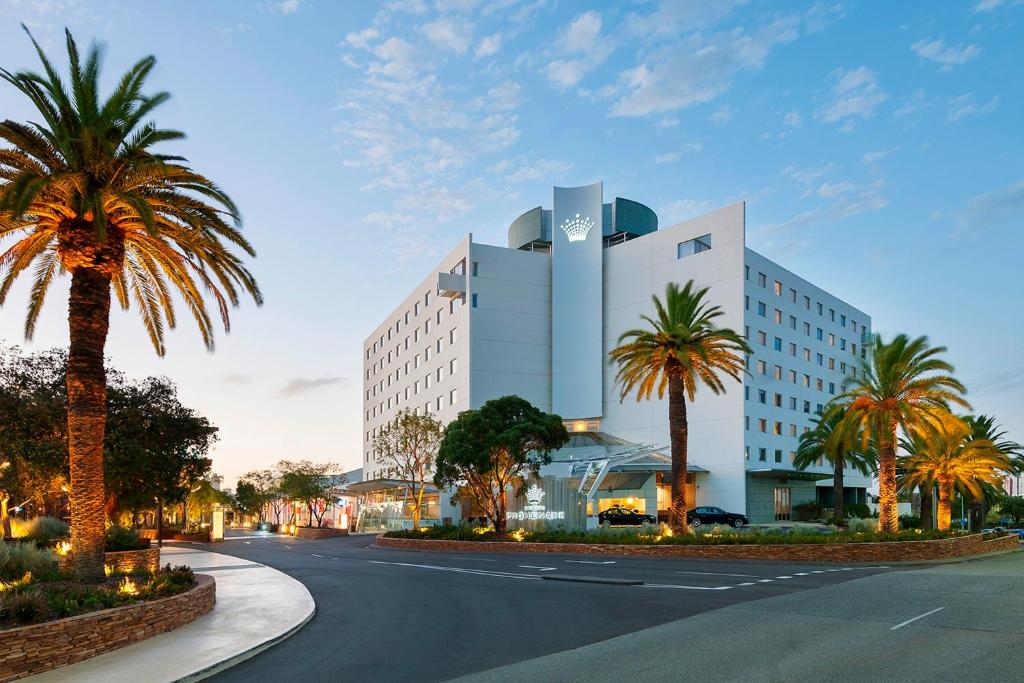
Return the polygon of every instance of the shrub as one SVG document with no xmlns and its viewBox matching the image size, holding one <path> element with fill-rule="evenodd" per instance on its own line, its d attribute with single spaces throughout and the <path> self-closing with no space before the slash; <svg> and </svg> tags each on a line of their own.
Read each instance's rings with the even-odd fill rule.
<svg viewBox="0 0 1024 683">
<path fill-rule="evenodd" d="M 0 612 L 7 618 L 19 624 L 32 624 L 46 616 L 49 606 L 45 596 L 40 590 L 33 588 L 8 592 L 0 596 Z"/>
<path fill-rule="evenodd" d="M 39 548 L 29 543 L 0 543 L 0 580 L 9 581 L 20 579 L 27 573 L 31 573 L 34 578 L 46 578 L 54 574 L 56 567 L 56 555 L 50 550 L 43 548 Z"/>
<path fill-rule="evenodd" d="M 900 515 L 898 523 L 900 528 L 911 529 L 917 529 L 922 527 L 920 516 L 916 515 Z"/>
<path fill-rule="evenodd" d="M 878 531 L 878 520 L 871 518 L 865 518 L 855 517 L 849 519 L 847 528 L 849 532 L 874 533 Z"/>
<path fill-rule="evenodd" d="M 108 528 L 106 532 L 106 550 L 109 552 L 117 551 L 134 550 L 139 549 L 141 546 L 137 533 L 134 529 L 117 526 L 116 525 Z"/>
<path fill-rule="evenodd" d="M 819 520 L 824 517 L 824 508 L 817 502 L 809 501 L 792 506 L 796 521 L 804 521 Z"/>
<path fill-rule="evenodd" d="M 12 533 L 13 537 L 34 541 L 39 547 L 48 547 L 58 540 L 68 536 L 69 530 L 68 524 L 62 520 L 47 516 L 40 516 L 27 520 L 23 520 L 15 518 L 11 519 Z"/>
<path fill-rule="evenodd" d="M 868 505 L 859 503 L 844 504 L 844 512 L 847 517 L 865 519 L 872 518 L 873 515 Z"/>
</svg>

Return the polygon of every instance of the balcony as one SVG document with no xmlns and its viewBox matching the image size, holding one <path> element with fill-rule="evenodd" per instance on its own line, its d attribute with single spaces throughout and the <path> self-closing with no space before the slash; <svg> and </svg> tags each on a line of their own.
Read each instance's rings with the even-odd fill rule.
<svg viewBox="0 0 1024 683">
<path fill-rule="evenodd" d="M 466 278 L 465 274 L 445 273 L 438 273 L 437 289 L 438 295 L 453 298 L 466 294 Z"/>
</svg>

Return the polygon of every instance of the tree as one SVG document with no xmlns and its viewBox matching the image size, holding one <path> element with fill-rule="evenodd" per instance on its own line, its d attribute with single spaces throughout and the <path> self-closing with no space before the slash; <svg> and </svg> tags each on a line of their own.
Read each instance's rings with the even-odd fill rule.
<svg viewBox="0 0 1024 683">
<path fill-rule="evenodd" d="M 201 480 L 193 489 L 188 492 L 185 503 L 190 517 L 197 518 L 201 524 L 202 516 L 212 514 L 214 505 L 230 505 L 232 501 L 231 497 L 224 493 L 213 488 L 212 484 L 206 480 Z M 188 532 L 183 520 L 182 532 Z"/>
<path fill-rule="evenodd" d="M 844 503 L 844 469 L 848 466 L 866 476 L 873 472 L 877 458 L 873 452 L 863 453 L 847 449 L 847 444 L 837 437 L 837 429 L 842 418 L 837 412 L 827 417 L 819 416 L 812 419 L 813 428 L 800 436 L 798 448 L 793 463 L 797 469 L 803 470 L 814 465 L 819 459 L 823 459 L 833 466 L 833 497 L 834 515 L 840 524 L 845 524 Z"/>
<path fill-rule="evenodd" d="M 1006 432 L 997 425 L 994 417 L 983 415 L 968 415 L 963 418 L 970 430 L 967 440 L 981 440 L 989 442 L 997 450 L 1010 460 L 1010 466 L 1007 470 L 1008 473 L 1020 471 L 1023 464 L 1024 446 L 1006 438 Z M 983 526 L 989 507 L 997 502 L 1001 494 L 1001 489 L 994 484 L 982 489 L 983 496 L 972 496 L 969 516 L 972 530 L 980 530 Z"/>
<path fill-rule="evenodd" d="M 418 530 L 423 508 L 423 496 L 426 485 L 433 472 L 433 467 L 444 432 L 444 426 L 430 414 L 418 415 L 407 409 L 398 413 L 394 420 L 382 427 L 373 443 L 374 452 L 382 462 L 389 464 L 395 469 L 399 478 L 409 484 L 410 506 L 413 528 Z"/>
<path fill-rule="evenodd" d="M 256 513 L 261 524 L 265 519 L 265 507 L 269 502 L 274 507 L 275 517 L 275 523 L 280 523 L 280 513 L 284 507 L 283 501 L 279 507 L 273 504 L 280 499 L 279 488 L 279 483 L 273 472 L 269 469 L 247 472 L 239 480 L 236 492 L 236 500 L 241 500 L 245 496 L 248 514 Z M 243 495 L 243 484 L 246 488 Z"/>
<path fill-rule="evenodd" d="M 1005 471 L 1012 467 L 1010 460 L 990 440 L 971 438 L 971 427 L 966 421 L 951 414 L 937 417 L 937 422 L 912 428 L 910 439 L 904 439 L 901 445 L 908 454 L 900 459 L 900 468 L 903 472 L 900 483 L 905 488 L 913 488 L 923 483 L 936 482 L 938 489 L 938 530 L 946 530 L 950 528 L 952 502 L 955 489 L 959 488 L 977 499 L 984 497 L 983 486 L 1001 483 L 1000 470 Z"/>
<path fill-rule="evenodd" d="M 896 454 L 899 430 L 921 430 L 937 424 L 948 411 L 950 405 L 969 406 L 962 396 L 966 391 L 962 384 L 952 376 L 953 366 L 938 356 L 946 352 L 946 347 L 929 347 L 927 337 L 922 336 L 912 340 L 902 333 L 886 344 L 878 334 L 874 337 L 870 354 L 860 361 L 858 371 L 846 379 L 843 392 L 831 402 L 828 410 L 841 414 L 843 418 L 839 426 L 840 437 L 852 448 L 859 441 L 860 450 L 866 450 L 871 442 L 877 445 L 879 456 L 879 531 L 895 533 L 898 529 Z"/>
<path fill-rule="evenodd" d="M 635 390 L 637 401 L 649 400 L 656 388 L 659 401 L 668 393 L 672 472 L 670 526 L 679 533 L 688 531 L 686 489 L 688 446 L 687 400 L 693 403 L 698 386 L 704 385 L 716 395 L 726 391 L 720 373 L 740 382 L 745 371 L 745 354 L 752 353 L 746 341 L 732 329 L 716 327 L 715 320 L 724 314 L 720 307 L 709 305 L 705 299 L 709 288 L 696 288 L 692 279 L 681 290 L 675 282 L 667 285 L 664 303 L 653 295 L 655 318 L 640 316 L 648 327 L 625 331 L 619 338 L 617 347 L 610 352 L 612 362 L 618 364 L 617 382 L 620 386 L 620 401 Z"/>
<path fill-rule="evenodd" d="M 434 481 L 439 488 L 462 488 L 485 513 L 499 535 L 505 535 L 508 488 L 523 485 L 525 474 L 538 472 L 541 465 L 550 462 L 550 453 L 566 444 L 570 438 L 560 416 L 541 412 L 527 401 L 517 396 L 507 396 L 487 401 L 480 409 L 464 411 L 448 425 L 438 451 Z"/>
<path fill-rule="evenodd" d="M 264 504 L 256 490 L 255 485 L 242 479 L 237 482 L 234 497 L 233 507 L 236 512 L 243 515 L 257 515 L 259 524 L 263 522 L 263 506 Z"/>
<path fill-rule="evenodd" d="M 336 489 L 344 480 L 330 474 L 338 470 L 338 465 L 330 462 L 314 463 L 308 460 L 294 461 L 281 460 L 277 465 L 280 478 L 280 491 L 283 496 L 291 500 L 303 503 L 309 512 L 308 526 L 312 527 L 315 518 L 318 527 L 323 527 L 323 517 Z"/>
<path fill-rule="evenodd" d="M 1003 495 L 1000 499 L 998 504 L 1000 513 L 1012 518 L 1015 527 L 1019 527 L 1024 516 L 1024 497 Z"/>
<path fill-rule="evenodd" d="M 0 69 L 0 76 L 27 97 L 43 122 L 27 124 L 6 120 L 0 123 L 0 141 L 9 146 L 0 150 L 0 240 L 15 240 L 0 258 L 0 305 L 15 279 L 34 264 L 25 335 L 31 338 L 48 289 L 56 275 L 70 272 L 68 373 L 67 377 L 72 563 L 79 580 L 103 581 L 105 544 L 103 462 L 106 410 L 105 351 L 112 289 L 123 310 L 134 300 L 157 354 L 164 355 L 164 329 L 177 324 L 171 293 L 175 289 L 196 321 L 206 346 L 213 349 L 213 325 L 204 300 L 204 292 L 213 298 L 227 331 L 229 305 L 238 305 L 240 289 L 262 302 L 256 282 L 232 247 L 252 256 L 256 253 L 241 234 L 238 208 L 216 184 L 188 167 L 183 158 L 154 152 L 155 145 L 184 137 L 179 131 L 161 129 L 145 119 L 170 97 L 167 92 L 144 96 L 142 89 L 157 60 L 148 56 L 129 69 L 106 100 L 100 98 L 100 50 L 92 45 L 83 62 L 70 32 L 66 32 L 70 79 L 66 83 L 32 37 L 45 74 Z"/>
</svg>

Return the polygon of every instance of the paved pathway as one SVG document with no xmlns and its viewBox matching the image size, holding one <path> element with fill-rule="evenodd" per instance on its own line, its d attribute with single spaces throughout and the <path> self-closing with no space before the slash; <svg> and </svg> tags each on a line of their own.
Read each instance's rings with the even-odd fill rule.
<svg viewBox="0 0 1024 683">
<path fill-rule="evenodd" d="M 162 564 L 189 565 L 198 573 L 212 575 L 217 581 L 216 606 L 212 612 L 190 624 L 165 634 L 71 665 L 31 678 L 39 683 L 97 681 L 108 683 L 158 683 L 199 680 L 252 656 L 292 634 L 314 615 L 315 605 L 310 593 L 300 582 L 277 570 L 255 562 L 186 545 L 171 546 L 165 543 L 161 556 Z"/>
</svg>

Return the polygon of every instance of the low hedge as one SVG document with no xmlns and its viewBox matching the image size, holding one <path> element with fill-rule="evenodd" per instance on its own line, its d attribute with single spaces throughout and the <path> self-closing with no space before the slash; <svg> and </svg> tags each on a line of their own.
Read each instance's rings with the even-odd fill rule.
<svg viewBox="0 0 1024 683">
<path fill-rule="evenodd" d="M 624 545 L 750 545 L 860 543 L 934 540 L 966 535 L 960 531 L 943 532 L 935 530 L 906 529 L 893 533 L 839 531 L 828 533 L 791 530 L 700 532 L 684 535 L 669 535 L 655 527 L 650 530 L 599 530 L 589 531 L 568 530 L 516 532 L 501 538 L 491 529 L 450 525 L 424 528 L 418 531 L 404 530 L 386 532 L 383 536 L 391 538 L 472 541 L 527 541 L 537 543 L 570 543 Z M 995 533 L 985 538 L 994 538 L 1005 534 Z"/>
</svg>

